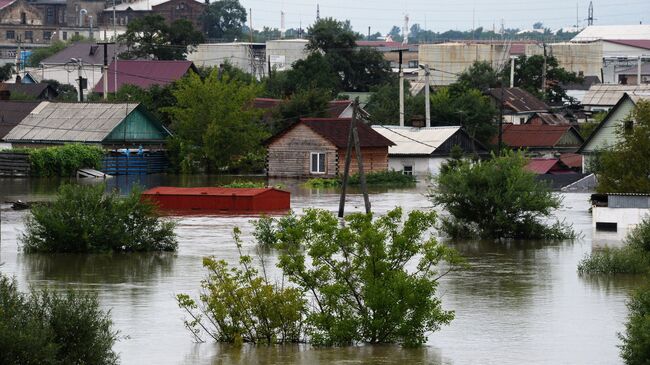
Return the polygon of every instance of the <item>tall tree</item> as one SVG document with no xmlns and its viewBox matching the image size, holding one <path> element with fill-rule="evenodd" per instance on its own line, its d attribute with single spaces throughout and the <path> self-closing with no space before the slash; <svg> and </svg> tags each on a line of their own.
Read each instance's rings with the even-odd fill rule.
<svg viewBox="0 0 650 365">
<path fill-rule="evenodd" d="M 254 84 L 245 84 L 236 80 L 232 80 L 226 75 L 218 75 L 217 70 L 213 70 L 203 81 L 199 76 L 193 73 L 177 82 L 177 86 L 173 93 L 176 99 L 176 104 L 166 109 L 173 118 L 172 128 L 174 135 L 169 144 L 170 153 L 176 166 L 187 172 L 202 168 L 215 172 L 231 170 L 249 156 L 261 153 L 261 141 L 268 136 L 259 124 L 260 111 L 250 107 L 253 100 L 259 92 L 259 86 Z"/>
<path fill-rule="evenodd" d="M 142 58 L 148 58 L 152 57 L 159 60 L 176 60 L 185 59 L 190 48 L 204 41 L 203 35 L 193 27 L 192 23 L 184 19 L 177 20 L 170 25 L 167 25 L 165 19 L 161 16 L 156 14 L 146 16 L 132 21 L 128 24 L 126 33 L 119 37 L 120 41 L 125 42 L 129 50 L 119 56 L 127 59 Z"/>
<path fill-rule="evenodd" d="M 273 113 L 271 120 L 271 127 L 273 132 L 278 132 L 290 125 L 296 122 L 301 118 L 306 117 L 326 117 L 328 104 L 331 99 L 331 93 L 320 89 L 304 89 L 297 92 L 289 99 L 280 104 Z"/>
<path fill-rule="evenodd" d="M 458 88 L 467 89 L 475 89 L 483 91 L 496 86 L 499 78 L 498 72 L 493 68 L 489 62 L 485 61 L 475 61 L 472 65 L 461 73 L 452 88 L 457 90 Z"/>
<path fill-rule="evenodd" d="M 205 13 L 202 18 L 204 26 L 204 30 L 208 38 L 215 39 L 222 41 L 232 41 L 242 36 L 242 28 L 247 19 L 246 9 L 242 6 L 238 0 L 222 0 L 216 1 L 209 4 Z"/>
</svg>

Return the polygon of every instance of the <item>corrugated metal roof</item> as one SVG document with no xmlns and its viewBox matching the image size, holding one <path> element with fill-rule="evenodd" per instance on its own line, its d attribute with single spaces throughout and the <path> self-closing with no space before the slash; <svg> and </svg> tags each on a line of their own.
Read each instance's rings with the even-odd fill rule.
<svg viewBox="0 0 650 365">
<path fill-rule="evenodd" d="M 57 53 L 41 61 L 43 65 L 55 64 L 57 65 L 69 63 L 72 58 L 81 59 L 84 64 L 97 65 L 103 65 L 103 51 L 104 47 L 94 43 L 84 42 L 78 42 L 69 45 L 64 49 Z M 115 44 L 109 44 L 107 47 L 107 53 L 110 61 L 116 51 L 118 54 L 127 49 L 121 44 L 117 49 Z"/>
<path fill-rule="evenodd" d="M 650 39 L 650 25 L 644 25 L 640 24 L 638 25 L 595 25 L 589 26 L 583 30 L 571 40 L 575 42 L 586 41 L 590 41 L 602 39 L 627 40 Z"/>
<path fill-rule="evenodd" d="M 650 93 L 650 85 L 623 85 L 601 84 L 593 84 L 590 88 L 583 99 L 582 104 L 588 106 L 612 107 L 618 103 L 625 93 L 632 95 L 637 94 L 641 95 Z"/>
<path fill-rule="evenodd" d="M 136 103 L 109 104 L 93 103 L 54 103 L 43 101 L 35 108 L 15 127 L 9 132 L 5 138 L 8 142 L 29 141 L 56 142 L 84 142 L 99 143 L 107 137 L 115 127 L 116 127 L 140 104 Z"/>
<path fill-rule="evenodd" d="M 632 47 L 646 49 L 650 50 L 650 39 L 631 39 L 633 40 L 627 39 L 608 39 L 605 41 L 612 43 L 624 45 Z"/>
<path fill-rule="evenodd" d="M 8 6 L 14 2 L 16 1 L 14 0 L 0 0 L 0 9 L 2 9 Z"/>
<path fill-rule="evenodd" d="M 503 90 L 499 88 L 488 89 L 489 95 L 498 101 L 502 101 L 504 103 L 504 107 L 512 110 L 516 112 L 548 111 L 550 109 L 548 105 L 528 92 L 518 87 L 511 88 L 503 88 Z M 501 97 L 503 92 L 503 98 Z"/>
<path fill-rule="evenodd" d="M 168 187 L 160 186 L 147 190 L 142 193 L 144 195 L 180 195 L 193 196 L 197 195 L 218 196 L 255 196 L 271 191 L 276 191 L 288 194 L 290 193 L 273 188 L 234 188 L 212 187 L 196 187 L 192 188 L 172 187 Z"/>
<path fill-rule="evenodd" d="M 0 141 L 41 102 L 27 101 L 0 101 Z"/>
<path fill-rule="evenodd" d="M 632 75 L 636 76 L 638 71 L 638 66 L 635 66 L 628 68 L 621 71 L 617 72 L 617 74 L 622 75 Z M 641 67 L 641 73 L 642 75 L 646 75 L 650 74 L 650 64 L 646 63 L 643 63 Z"/>
<path fill-rule="evenodd" d="M 460 130 L 461 126 L 432 127 L 428 128 L 418 128 L 394 126 L 381 126 L 377 125 L 372 127 L 374 130 L 395 143 L 395 145 L 389 147 L 389 155 L 430 155 L 448 139 Z"/>
<path fill-rule="evenodd" d="M 579 135 L 572 126 L 568 125 L 559 126 L 547 125 L 534 125 L 530 124 L 516 125 L 509 124 L 503 126 L 502 138 L 505 145 L 515 148 L 552 147 L 554 147 L 566 133 L 574 133 L 578 139 L 582 141 Z M 581 143 L 579 143 L 574 147 L 579 147 Z M 496 142 L 496 138 L 493 142 Z"/>
<path fill-rule="evenodd" d="M 153 85 L 166 85 L 178 80 L 188 73 L 189 69 L 196 69 L 191 61 L 179 60 L 119 60 L 117 63 L 117 75 L 118 91 L 121 86 L 128 84 L 137 86 L 145 89 Z M 115 92 L 115 77 L 116 69 L 115 62 L 110 63 L 108 73 L 108 92 Z M 103 76 L 92 91 L 103 94 Z"/>
<path fill-rule="evenodd" d="M 545 174 L 549 172 L 554 166 L 558 164 L 559 160 L 557 159 L 534 158 L 529 161 L 525 167 L 525 169 L 531 172 L 538 174 Z"/>
</svg>

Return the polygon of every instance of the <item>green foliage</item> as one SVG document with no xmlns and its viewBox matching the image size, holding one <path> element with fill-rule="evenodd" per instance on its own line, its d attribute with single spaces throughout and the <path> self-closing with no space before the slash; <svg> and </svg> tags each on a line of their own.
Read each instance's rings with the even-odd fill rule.
<svg viewBox="0 0 650 365">
<path fill-rule="evenodd" d="M 631 274 L 650 273 L 650 218 L 646 218 L 632 230 L 627 235 L 624 242 L 624 246 L 620 248 L 607 248 L 592 252 L 591 255 L 582 260 L 577 268 L 580 274 Z"/>
<path fill-rule="evenodd" d="M 30 156 L 31 174 L 37 176 L 43 176 L 47 177 L 54 176 L 73 176 L 79 168 L 85 168 L 100 169 L 104 153 L 103 149 L 97 146 L 78 144 L 66 144 L 66 145 L 43 148 L 36 148 L 27 150 Z"/>
<path fill-rule="evenodd" d="M 62 185 L 53 203 L 46 205 L 37 204 L 31 207 L 31 214 L 26 219 L 26 231 L 21 238 L 25 252 L 60 252 L 90 253 L 108 252 L 174 251 L 177 247 L 173 221 L 161 219 L 157 213 L 157 208 L 153 203 L 141 199 L 139 191 L 135 190 L 126 198 L 122 198 L 115 192 L 104 194 L 105 186 L 84 186 Z"/>
<path fill-rule="evenodd" d="M 341 185 L 341 180 L 339 179 L 334 178 L 330 179 L 324 178 L 311 178 L 306 181 L 303 185 L 308 188 L 329 188 L 340 187 Z"/>
<path fill-rule="evenodd" d="M 163 86 L 154 84 L 146 89 L 141 88 L 137 86 L 128 84 L 122 85 L 116 93 L 109 93 L 108 100 L 112 102 L 142 103 L 146 110 L 150 112 L 154 117 L 162 122 L 166 126 L 171 125 L 171 116 L 166 112 L 166 108 L 173 106 L 176 100 L 173 94 L 174 83 Z"/>
<path fill-rule="evenodd" d="M 174 133 L 168 144 L 171 160 L 176 168 L 184 172 L 191 172 L 201 169 L 217 172 L 235 168 L 240 164 L 257 161 L 258 165 L 263 162 L 263 151 L 261 143 L 269 134 L 260 126 L 259 119 L 262 112 L 249 107 L 259 91 L 259 85 L 247 84 L 231 79 L 226 74 L 219 78 L 217 70 L 213 70 L 203 81 L 198 75 L 192 74 L 177 82 L 173 94 L 177 101 L 175 105 L 164 109 L 174 119 L 171 127 Z"/>
<path fill-rule="evenodd" d="M 580 82 L 581 78 L 577 76 L 575 72 L 570 72 L 559 66 L 557 59 L 550 55 L 546 57 L 546 77 L 547 83 L 545 92 L 541 93 L 542 85 L 542 71 L 544 63 L 544 55 L 535 55 L 530 57 L 524 56 L 520 56 L 515 63 L 515 75 L 514 82 L 516 86 L 524 89 L 542 99 L 548 102 L 561 104 L 568 98 L 565 90 L 561 87 L 561 83 Z M 509 67 L 502 70 L 502 79 L 509 80 L 510 71 Z"/>
<path fill-rule="evenodd" d="M 54 41 L 47 47 L 41 47 L 33 49 L 31 54 L 27 60 L 26 65 L 29 67 L 38 67 L 41 61 L 61 51 L 67 47 L 70 43 L 62 41 Z"/>
<path fill-rule="evenodd" d="M 386 83 L 378 87 L 373 89 L 375 91 L 371 95 L 365 108 L 368 112 L 374 124 L 389 125 L 397 125 L 399 122 L 399 83 L 397 78 L 392 78 Z M 409 92 L 410 84 L 406 80 L 404 87 L 406 91 L 405 96 L 405 123 L 407 126 L 415 115 L 424 116 L 425 101 L 423 93 L 412 97 Z"/>
<path fill-rule="evenodd" d="M 47 290 L 39 291 L 33 290 L 28 294 L 19 293 L 15 282 L 4 276 L 0 276 L 0 363 L 10 365 L 23 365 L 38 364 L 53 365 L 76 364 L 101 365 L 118 363 L 118 355 L 111 349 L 117 339 L 117 332 L 112 329 L 113 324 L 108 313 L 101 311 L 96 294 L 70 290 L 61 294 Z"/>
<path fill-rule="evenodd" d="M 415 177 L 411 175 L 406 175 L 399 171 L 391 170 L 389 171 L 382 171 L 367 173 L 365 177 L 367 185 L 380 186 L 411 186 L 415 185 L 416 181 Z M 350 185 L 359 185 L 360 181 L 358 173 L 350 176 L 348 181 Z"/>
<path fill-rule="evenodd" d="M 451 262 L 450 271 L 461 261 L 455 251 L 437 243 L 433 237 L 425 236 L 435 223 L 435 213 L 414 211 L 402 222 L 402 209 L 397 208 L 374 220 L 371 214 L 350 214 L 345 219 L 344 227 L 332 213 L 322 210 L 307 210 L 302 217 L 294 218 L 290 229 L 279 231 L 276 246 L 281 250 L 279 266 L 291 282 L 313 298 L 314 303 L 306 317 L 307 331 L 311 343 L 317 345 L 348 345 L 356 343 L 398 343 L 415 347 L 426 341 L 425 333 L 435 331 L 452 320 L 454 313 L 443 310 L 435 294 L 440 274 L 435 272 L 436 265 L 443 260 Z"/>
<path fill-rule="evenodd" d="M 167 25 L 165 18 L 160 15 L 156 14 L 154 15 L 147 15 L 141 18 L 136 18 L 128 23 L 126 32 L 118 37 L 119 41 L 123 42 L 127 45 L 128 50 L 120 55 L 121 58 L 132 59 L 142 58 L 147 59 L 152 56 L 156 59 L 161 60 L 182 60 L 186 59 L 187 54 L 191 48 L 204 41 L 203 35 L 201 32 L 194 29 L 193 25 L 189 20 L 181 19 L 174 21 L 171 25 Z"/>
<path fill-rule="evenodd" d="M 599 121 L 595 121 L 593 122 L 589 122 L 583 123 L 579 125 L 579 132 L 583 139 L 587 139 L 599 125 Z"/>
<path fill-rule="evenodd" d="M 10 100 L 17 101 L 33 101 L 38 99 L 34 96 L 23 92 L 19 92 L 15 91 L 16 92 L 12 92 L 10 96 Z"/>
<path fill-rule="evenodd" d="M 3 64 L 5 65 L 0 66 L 0 82 L 3 82 L 12 78 L 14 67 L 14 65 L 9 63 Z"/>
<path fill-rule="evenodd" d="M 332 96 L 329 92 L 318 89 L 305 89 L 296 92 L 290 99 L 286 100 L 277 107 L 273 112 L 270 122 L 273 133 L 276 133 L 299 121 L 300 118 L 311 117 L 328 117 L 327 109 Z"/>
<path fill-rule="evenodd" d="M 492 156 L 492 160 L 474 162 L 462 161 L 453 168 L 443 169 L 441 173 L 433 179 L 434 186 L 430 193 L 435 204 L 443 206 L 450 216 L 442 219 L 442 228 L 448 235 L 458 238 L 479 237 L 489 239 L 511 238 L 516 239 L 561 239 L 574 238 L 575 234 L 570 227 L 558 222 L 549 226 L 542 223 L 540 219 L 550 217 L 552 210 L 560 207 L 561 199 L 550 191 L 546 185 L 536 180 L 534 173 L 525 170 L 526 160 L 521 152 L 508 152 L 504 157 Z"/>
<path fill-rule="evenodd" d="M 628 320 L 625 326 L 625 334 L 618 334 L 623 343 L 620 347 L 621 351 L 621 356 L 627 365 L 648 365 L 650 357 L 650 286 L 646 285 L 642 288 L 637 290 L 632 294 L 627 306 L 629 311 Z"/>
<path fill-rule="evenodd" d="M 261 181 L 251 181 L 239 180 L 235 180 L 229 184 L 221 185 L 221 187 L 228 188 L 265 188 L 266 186 L 265 182 Z"/>
<path fill-rule="evenodd" d="M 242 38 L 242 28 L 247 18 L 247 14 L 246 9 L 242 6 L 238 0 L 217 0 L 209 3 L 202 19 L 204 26 L 204 30 L 209 38 L 223 42 L 231 42 L 238 38 Z"/>
<path fill-rule="evenodd" d="M 618 141 L 613 148 L 601 151 L 597 191 L 605 193 L 650 193 L 650 136 L 650 101 L 640 101 L 637 105 L 631 116 L 633 123 L 623 122 L 616 132 Z M 628 125 L 634 125 L 631 129 L 627 128 Z"/>
<path fill-rule="evenodd" d="M 51 80 L 47 79 L 40 82 L 46 83 L 55 90 L 58 94 L 56 100 L 66 102 L 73 102 L 77 101 L 78 93 L 77 89 L 73 86 L 68 84 L 63 84 L 55 80 Z"/>
<path fill-rule="evenodd" d="M 471 66 L 460 74 L 455 84 L 455 86 L 465 90 L 470 89 L 474 89 L 484 91 L 490 88 L 496 87 L 499 80 L 498 72 L 493 68 L 489 62 L 485 61 L 475 61 Z"/>
<path fill-rule="evenodd" d="M 259 274 L 258 270 L 252 267 L 253 261 L 251 256 L 243 255 L 241 251 L 240 229 L 234 228 L 234 237 L 240 256 L 239 267 L 230 268 L 226 262 L 212 257 L 204 258 L 203 265 L 210 273 L 201 285 L 203 290 L 198 303 L 188 295 L 184 294 L 177 295 L 178 304 L 191 319 L 185 320 L 185 325 L 197 339 L 202 340 L 201 335 L 205 333 L 216 341 L 238 344 L 244 343 L 263 343 L 267 344 L 301 342 L 303 331 L 303 324 L 307 301 L 299 289 L 271 283 L 267 277 L 262 255 L 263 276 Z"/>
</svg>

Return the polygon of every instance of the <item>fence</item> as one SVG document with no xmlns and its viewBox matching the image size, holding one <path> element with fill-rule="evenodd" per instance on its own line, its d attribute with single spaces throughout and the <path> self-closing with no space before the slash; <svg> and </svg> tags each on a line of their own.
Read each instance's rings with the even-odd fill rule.
<svg viewBox="0 0 650 365">
<path fill-rule="evenodd" d="M 147 174 L 164 172 L 169 167 L 169 161 L 166 156 L 164 151 L 145 153 L 144 155 L 132 155 L 128 156 L 124 155 L 112 155 L 104 157 L 102 171 L 103 172 L 110 175 L 126 175 Z"/>
<path fill-rule="evenodd" d="M 30 166 L 29 155 L 25 153 L 3 152 L 5 153 L 0 152 L 0 176 L 19 177 L 26 176 L 30 176 Z"/>
</svg>

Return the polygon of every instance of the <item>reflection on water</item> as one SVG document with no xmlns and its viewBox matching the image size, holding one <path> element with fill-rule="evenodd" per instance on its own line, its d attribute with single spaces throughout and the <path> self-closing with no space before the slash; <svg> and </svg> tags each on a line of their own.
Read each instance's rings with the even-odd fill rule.
<svg viewBox="0 0 650 365">
<path fill-rule="evenodd" d="M 380 364 L 558 364 L 619 364 L 616 333 L 622 331 L 626 313 L 625 302 L 627 294 L 642 278 L 579 277 L 576 270 L 578 262 L 592 250 L 592 233 L 587 194 L 564 194 L 564 207 L 557 212 L 558 218 L 568 220 L 583 237 L 575 242 L 454 242 L 448 243 L 463 254 L 470 265 L 469 269 L 451 273 L 440 280 L 439 292 L 444 308 L 456 311 L 456 317 L 452 323 L 430 336 L 426 347 L 414 350 L 388 346 L 317 349 L 306 346 L 257 347 L 247 346 L 241 349 L 211 343 L 195 344 L 182 325 L 182 314 L 173 297 L 178 293 L 198 294 L 200 282 L 206 273 L 201 265 L 202 256 L 213 255 L 232 264 L 237 263 L 237 251 L 232 239 L 232 227 L 242 227 L 245 251 L 252 252 L 250 216 L 202 216 L 178 217 L 179 251 L 175 254 L 56 255 L 26 255 L 19 252 L 18 237 L 23 228 L 24 212 L 11 211 L 3 201 L 15 199 L 31 200 L 50 199 L 63 179 L 2 179 L 0 183 L 0 211 L 2 218 L 0 253 L 0 271 L 16 277 L 21 288 L 51 286 L 58 287 L 71 286 L 98 291 L 103 308 L 110 309 L 116 326 L 127 338 L 115 345 L 123 364 Z M 144 187 L 159 185 L 184 186 L 218 185 L 237 179 L 252 179 L 238 177 L 150 175 L 109 179 L 106 188 L 127 192 L 136 182 Z M 374 212 L 383 213 L 399 205 L 407 211 L 415 209 L 431 209 L 431 204 L 425 197 L 426 185 L 410 189 L 377 190 L 370 197 Z M 306 208 L 317 207 L 336 212 L 338 205 L 337 190 L 306 189 L 294 180 L 276 181 L 292 192 L 292 208 L 299 212 Z M 363 211 L 363 198 L 352 188 L 346 208 L 347 213 Z M 269 260 L 272 266 L 278 256 L 271 250 Z M 270 267 L 270 275 L 279 275 L 278 269 Z M 82 183 L 97 183 L 102 181 L 87 180 Z"/>
</svg>

